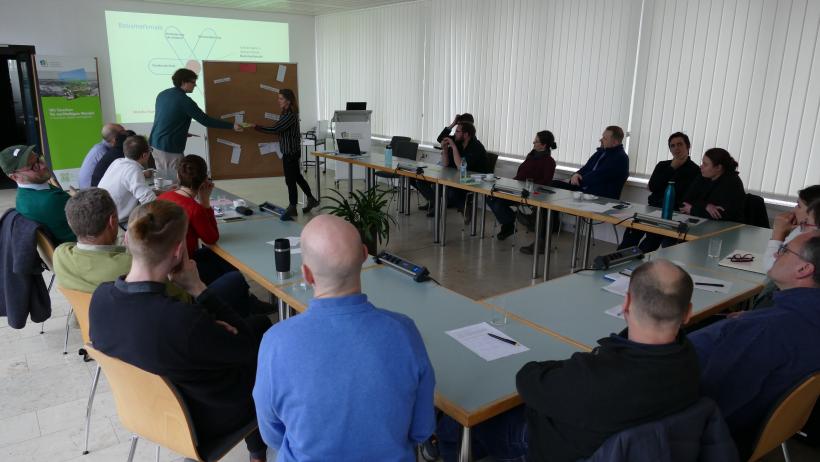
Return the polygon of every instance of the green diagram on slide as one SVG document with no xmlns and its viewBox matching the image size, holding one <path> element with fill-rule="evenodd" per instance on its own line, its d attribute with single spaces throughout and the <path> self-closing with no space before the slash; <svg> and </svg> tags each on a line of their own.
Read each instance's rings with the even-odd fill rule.
<svg viewBox="0 0 820 462">
<path fill-rule="evenodd" d="M 155 97 L 161 91 L 172 86 L 171 76 L 178 68 L 188 68 L 199 74 L 198 87 L 190 95 L 200 107 L 205 107 L 201 84 L 207 77 L 202 74 L 202 62 L 206 60 L 218 61 L 265 62 L 289 62 L 288 24 L 284 23 L 111 11 L 106 11 L 106 24 L 116 120 L 122 123 L 153 123 Z"/>
</svg>

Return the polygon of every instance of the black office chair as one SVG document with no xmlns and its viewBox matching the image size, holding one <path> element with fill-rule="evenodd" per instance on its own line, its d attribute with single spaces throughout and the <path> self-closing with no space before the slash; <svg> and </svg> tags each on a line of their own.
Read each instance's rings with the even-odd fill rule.
<svg viewBox="0 0 820 462">
<path fill-rule="evenodd" d="M 745 198 L 744 213 L 745 218 L 744 223 L 746 224 L 763 228 L 770 228 L 769 221 L 764 199 L 760 196 L 750 194 L 746 194 Z"/>
<path fill-rule="evenodd" d="M 390 143 L 385 147 L 392 149 L 394 155 L 400 158 L 397 147 L 399 143 L 404 142 L 410 142 L 411 138 L 403 136 L 392 136 Z M 378 171 L 374 173 L 376 177 L 393 180 L 399 178 L 398 174 L 387 172 Z M 415 155 L 414 155 L 412 160 L 415 160 Z"/>
</svg>

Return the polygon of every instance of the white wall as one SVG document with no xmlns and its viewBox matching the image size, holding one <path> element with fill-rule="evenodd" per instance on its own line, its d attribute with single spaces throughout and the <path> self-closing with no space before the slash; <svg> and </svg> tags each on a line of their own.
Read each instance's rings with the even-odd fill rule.
<svg viewBox="0 0 820 462">
<path fill-rule="evenodd" d="M 39 55 L 98 57 L 98 61 L 101 97 L 104 121 L 112 121 L 114 117 L 114 107 L 105 22 L 105 9 L 111 10 L 264 21 L 288 22 L 289 26 L 290 61 L 298 64 L 298 79 L 302 129 L 306 130 L 316 124 L 315 17 L 309 16 L 274 14 L 217 8 L 194 7 L 138 1 L 118 0 L 0 0 L 0 44 L 34 45 Z M 204 138 L 190 138 L 185 152 L 206 155 Z M 128 128 L 147 135 L 151 124 L 129 124 Z M 205 134 L 204 128 L 194 121 L 191 133 Z"/>
</svg>

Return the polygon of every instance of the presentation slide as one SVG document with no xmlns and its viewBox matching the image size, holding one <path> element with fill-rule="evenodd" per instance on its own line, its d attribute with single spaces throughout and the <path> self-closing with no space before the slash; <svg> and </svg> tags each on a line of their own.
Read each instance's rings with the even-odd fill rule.
<svg viewBox="0 0 820 462">
<path fill-rule="evenodd" d="M 115 108 L 117 121 L 123 123 L 153 123 L 155 97 L 159 92 L 172 86 L 171 76 L 178 69 L 183 67 L 191 69 L 199 75 L 199 85 L 190 95 L 204 111 L 204 100 L 201 82 L 207 77 L 202 74 L 202 61 L 289 62 L 289 39 L 287 23 L 151 14 L 115 11 L 106 11 L 106 23 Z"/>
</svg>

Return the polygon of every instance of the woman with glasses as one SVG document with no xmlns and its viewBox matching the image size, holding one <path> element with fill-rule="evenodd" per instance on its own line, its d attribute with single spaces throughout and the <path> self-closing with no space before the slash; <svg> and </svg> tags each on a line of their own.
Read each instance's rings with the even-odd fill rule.
<svg viewBox="0 0 820 462">
<path fill-rule="evenodd" d="M 810 205 L 816 205 L 820 206 L 820 185 L 814 185 L 806 188 L 798 192 L 798 200 L 793 210 L 781 213 L 776 216 L 773 222 L 772 236 L 768 243 L 766 251 L 764 255 L 764 269 L 768 271 L 773 265 L 775 258 L 775 253 L 781 244 L 787 244 L 797 236 L 808 231 L 812 231 L 817 229 L 816 217 L 809 217 L 809 209 Z"/>
</svg>

